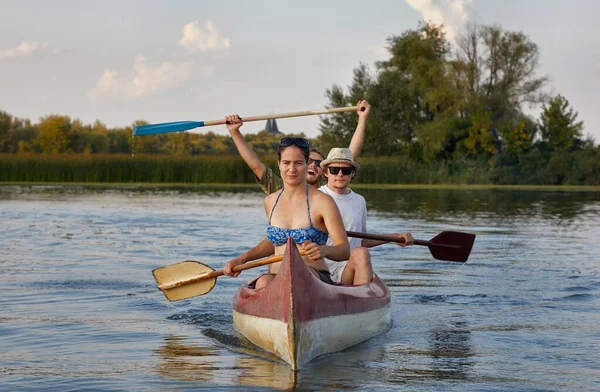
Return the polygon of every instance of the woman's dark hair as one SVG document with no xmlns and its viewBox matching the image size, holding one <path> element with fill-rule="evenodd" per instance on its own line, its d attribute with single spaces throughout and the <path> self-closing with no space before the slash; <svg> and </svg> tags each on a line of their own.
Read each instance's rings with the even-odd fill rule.
<svg viewBox="0 0 600 392">
<path fill-rule="evenodd" d="M 281 161 L 281 154 L 284 149 L 293 145 L 300 149 L 304 157 L 305 162 L 308 162 L 310 151 L 310 145 L 307 139 L 303 138 L 295 137 L 285 137 L 280 140 L 278 147 L 277 153 L 278 157 L 278 161 Z"/>
</svg>

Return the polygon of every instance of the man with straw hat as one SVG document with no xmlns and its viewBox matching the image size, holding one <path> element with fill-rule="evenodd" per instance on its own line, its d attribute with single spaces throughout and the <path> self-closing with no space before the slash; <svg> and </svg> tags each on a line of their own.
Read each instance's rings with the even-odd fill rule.
<svg viewBox="0 0 600 392">
<path fill-rule="evenodd" d="M 327 179 L 327 184 L 322 186 L 318 189 L 333 198 L 341 213 L 346 231 L 367 232 L 366 221 L 367 215 L 366 202 L 364 197 L 351 190 L 349 186 L 360 167 L 354 160 L 350 148 L 333 148 L 321 165 L 324 175 Z M 386 243 L 382 241 L 354 238 L 349 238 L 351 254 L 350 259 L 343 261 L 336 261 L 325 259 L 331 273 L 332 280 L 347 285 L 356 285 L 368 283 L 373 279 L 373 273 L 369 248 Z M 403 240 L 400 246 L 411 245 L 414 241 L 410 232 L 399 234 L 395 233 L 391 235 Z"/>
</svg>

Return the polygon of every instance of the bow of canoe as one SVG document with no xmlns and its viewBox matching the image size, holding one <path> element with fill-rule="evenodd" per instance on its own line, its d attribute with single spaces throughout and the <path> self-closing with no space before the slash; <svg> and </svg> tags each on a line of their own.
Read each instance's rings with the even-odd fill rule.
<svg viewBox="0 0 600 392">
<path fill-rule="evenodd" d="M 280 357 L 296 370 L 311 360 L 322 355 L 339 351 L 368 339 L 387 330 L 391 323 L 389 290 L 378 277 L 374 277 L 371 283 L 357 286 L 346 286 L 326 284 L 313 275 L 302 259 L 294 241 L 289 239 L 284 253 L 284 257 L 278 274 L 266 287 L 255 289 L 252 282 L 240 288 L 234 299 L 233 306 L 234 328 L 256 345 Z"/>
</svg>

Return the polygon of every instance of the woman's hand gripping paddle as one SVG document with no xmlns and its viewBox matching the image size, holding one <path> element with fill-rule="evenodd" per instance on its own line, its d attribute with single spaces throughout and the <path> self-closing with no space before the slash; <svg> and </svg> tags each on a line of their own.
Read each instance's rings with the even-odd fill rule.
<svg viewBox="0 0 600 392">
<path fill-rule="evenodd" d="M 205 264 L 195 261 L 187 260 L 171 265 L 155 269 L 152 272 L 160 290 L 161 290 L 169 301 L 176 301 L 206 294 L 215 286 L 217 277 L 224 275 L 223 269 L 216 270 Z M 236 272 L 258 267 L 282 261 L 284 255 L 280 255 L 271 257 L 233 267 L 233 271 Z M 301 251 L 300 254 L 304 255 L 305 251 Z"/>
</svg>

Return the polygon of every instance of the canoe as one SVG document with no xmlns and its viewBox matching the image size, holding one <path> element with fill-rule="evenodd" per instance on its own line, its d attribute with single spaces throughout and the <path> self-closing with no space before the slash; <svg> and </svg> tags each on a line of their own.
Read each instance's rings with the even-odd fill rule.
<svg viewBox="0 0 600 392">
<path fill-rule="evenodd" d="M 234 328 L 257 346 L 278 356 L 296 370 L 317 357 L 342 350 L 387 331 L 391 325 L 390 302 L 390 294 L 385 284 L 376 275 L 370 284 L 354 286 L 331 285 L 323 282 L 313 275 L 302 259 L 294 241 L 290 238 L 286 246 L 282 263 L 279 272 L 269 285 L 260 289 L 253 288 L 254 281 L 241 287 L 234 298 L 233 305 Z"/>
</svg>

